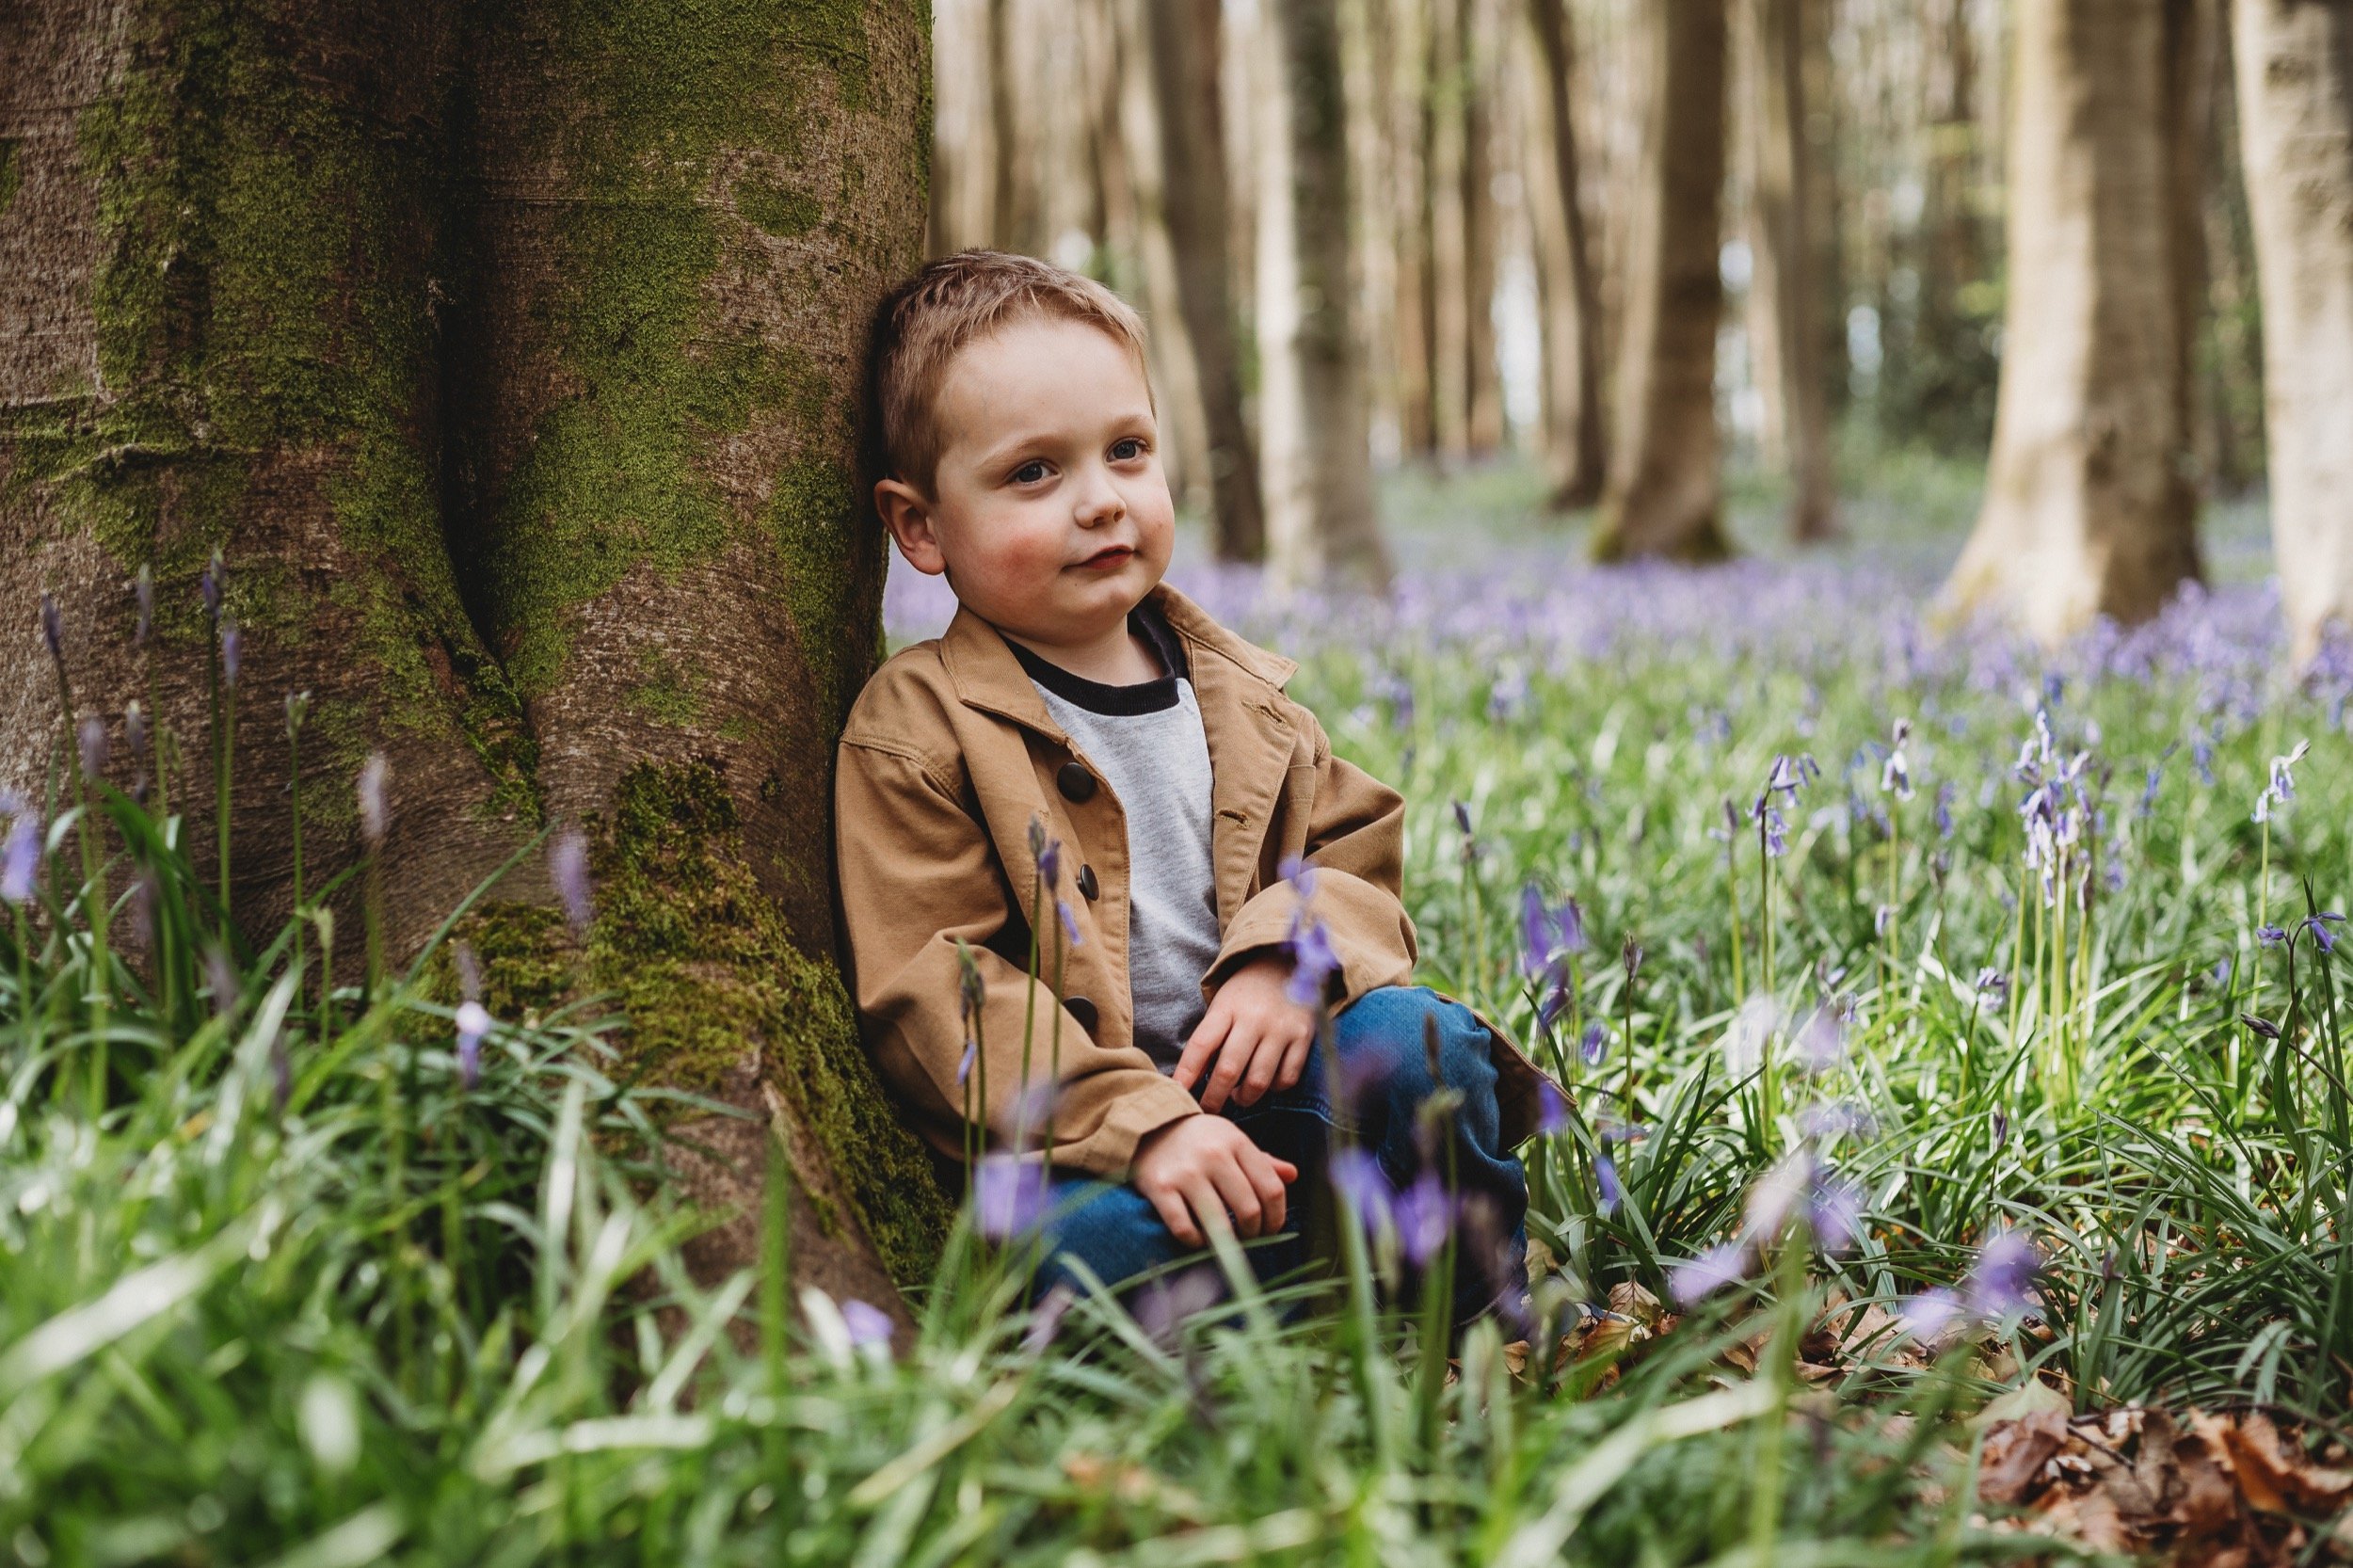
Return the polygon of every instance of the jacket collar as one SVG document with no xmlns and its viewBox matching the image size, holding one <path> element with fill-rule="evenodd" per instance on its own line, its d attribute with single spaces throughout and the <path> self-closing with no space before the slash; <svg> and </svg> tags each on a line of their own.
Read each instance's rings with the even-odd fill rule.
<svg viewBox="0 0 2353 1568">
<path fill-rule="evenodd" d="M 959 699 L 968 706 L 1004 717 L 1063 743 L 1068 738 L 1052 718 L 1000 632 L 960 604 L 940 643 L 940 659 Z M 1280 690 L 1298 667 L 1295 662 L 1255 647 L 1222 626 L 1187 597 L 1164 582 L 1150 589 L 1146 601 L 1156 603 L 1174 632 L 1186 643 L 1195 690 L 1208 701 L 1204 686 L 1223 686 L 1222 668 L 1204 675 L 1205 657 L 1234 666 L 1253 684 L 1262 684 L 1270 693 Z"/>
</svg>

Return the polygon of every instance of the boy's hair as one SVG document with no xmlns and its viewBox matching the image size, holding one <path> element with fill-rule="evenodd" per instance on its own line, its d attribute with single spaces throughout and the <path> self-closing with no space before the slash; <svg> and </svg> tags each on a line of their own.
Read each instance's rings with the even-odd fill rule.
<svg viewBox="0 0 2353 1568">
<path fill-rule="evenodd" d="M 1072 321 L 1102 329 L 1132 355 L 1142 375 L 1145 368 L 1145 329 L 1136 312 L 1105 286 L 1088 278 L 1031 257 L 984 249 L 969 249 L 930 263 L 887 296 L 876 310 L 869 338 L 863 408 L 867 495 L 880 478 L 897 478 L 930 495 L 942 448 L 936 414 L 937 392 L 952 359 L 969 344 L 1016 323 L 1044 318 Z"/>
</svg>

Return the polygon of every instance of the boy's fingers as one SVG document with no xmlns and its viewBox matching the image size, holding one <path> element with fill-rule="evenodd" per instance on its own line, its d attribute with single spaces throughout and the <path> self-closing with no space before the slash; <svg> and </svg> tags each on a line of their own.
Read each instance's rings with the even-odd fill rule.
<svg viewBox="0 0 2353 1568">
<path fill-rule="evenodd" d="M 1231 1225 L 1223 1196 L 1207 1172 L 1193 1174 L 1182 1189 L 1194 1221 L 1178 1239 L 1195 1248 L 1207 1245 L 1207 1230 L 1213 1226 Z"/>
<path fill-rule="evenodd" d="M 1204 1068 L 1230 1030 L 1232 1015 L 1213 1004 L 1189 1040 L 1172 1075 L 1174 1081 L 1181 1088 L 1191 1089 L 1199 1079 Z"/>
<path fill-rule="evenodd" d="M 1243 1106 L 1253 1105 L 1271 1088 L 1274 1086 L 1288 1055 L 1283 1048 L 1269 1041 L 1261 1043 L 1254 1057 L 1237 1097 Z M 1283 1086 L 1289 1087 L 1287 1080 Z"/>
<path fill-rule="evenodd" d="M 1278 1161 L 1261 1153 L 1248 1163 L 1246 1173 L 1260 1201 L 1263 1218 L 1263 1232 L 1270 1233 L 1282 1228 L 1287 1211 L 1287 1194 L 1284 1181 L 1276 1168 Z"/>
<path fill-rule="evenodd" d="M 1199 1246 L 1203 1241 L 1194 1227 L 1191 1213 L 1183 1198 L 1172 1190 L 1147 1193 L 1148 1197 L 1163 1224 L 1179 1242 L 1188 1246 Z"/>
<path fill-rule="evenodd" d="M 1287 1185 L 1297 1180 L 1299 1174 L 1298 1167 L 1290 1161 L 1269 1156 L 1270 1160 L 1281 1180 Z"/>
<path fill-rule="evenodd" d="M 1293 1042 L 1283 1053 L 1280 1067 L 1275 1080 L 1275 1086 L 1286 1091 L 1295 1087 L 1301 1080 L 1314 1044 L 1311 1037 Z"/>
<path fill-rule="evenodd" d="M 1228 1035 L 1202 1100 L 1204 1108 L 1213 1112 L 1222 1108 L 1249 1064 L 1259 1042 L 1238 1032 Z"/>
<path fill-rule="evenodd" d="M 1239 1157 L 1219 1161 L 1209 1173 L 1226 1209 L 1230 1214 L 1237 1233 L 1245 1239 L 1260 1235 L 1263 1218 L 1263 1206 L 1254 1185 Z"/>
</svg>

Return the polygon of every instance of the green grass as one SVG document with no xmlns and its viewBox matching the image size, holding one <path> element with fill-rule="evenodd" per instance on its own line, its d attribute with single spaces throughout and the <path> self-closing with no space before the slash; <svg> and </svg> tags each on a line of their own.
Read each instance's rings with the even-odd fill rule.
<svg viewBox="0 0 2353 1568">
<path fill-rule="evenodd" d="M 2353 1368 L 2353 1139 L 2344 1085 L 2342 968 L 2297 920 L 2345 901 L 2353 796 L 2339 675 L 2297 682 L 2270 671 L 2262 606 L 2223 595 L 2140 652 L 2088 646 L 2050 663 L 1982 634 L 1905 649 L 1913 579 L 1871 556 L 1705 575 L 1583 573 L 1533 512 L 1497 527 L 1486 559 L 1392 611 L 1235 605 L 1245 626 L 1305 660 L 1292 691 L 1322 713 L 1339 748 L 1409 793 L 1407 883 L 1429 982 L 1479 1000 L 1575 1083 L 1568 1126 L 1529 1149 L 1546 1316 L 1671 1294 L 1680 1262 L 1742 1234 L 1758 1178 L 1796 1157 L 1860 1192 L 1858 1244 L 1823 1256 L 1801 1225 L 1750 1237 L 1743 1277 L 1673 1323 L 1609 1316 L 1564 1366 L 1512 1376 L 1498 1325 L 1448 1338 L 1386 1300 L 1389 1239 L 1349 1248 L 1332 1275 L 1261 1293 L 1229 1255 L 1235 1303 L 1180 1317 L 1193 1279 L 1130 1314 L 1096 1296 L 1049 1325 L 1021 1301 L 1019 1263 L 960 1231 L 903 1350 L 857 1341 L 840 1304 L 793 1288 L 777 1224 L 760 1274 L 696 1283 L 678 1260 L 694 1226 L 658 1182 L 662 1103 L 611 1076 L 616 1020 L 588 998 L 551 1019 L 498 1022 L 469 1082 L 446 998 L 408 973 L 323 988 L 314 925 L 214 967 L 218 914 L 183 833 L 60 762 L 35 898 L 0 918 L 0 1562 L 46 1563 L 1000 1562 L 1945 1562 L 2017 1556 L 1968 1495 L 1976 1408 L 2032 1376 L 2076 1402 L 2269 1403 L 2340 1433 Z M 2035 1299 L 1925 1355 L 1891 1332 L 1848 1346 L 1839 1382 L 1801 1382 L 1821 1336 L 1961 1276 L 2003 1229 L 2031 1235 L 2044 1260 Z M 2012 768 L 2053 674 L 2057 766 L 2082 750 L 2091 891 L 2048 906 L 2027 865 Z M 1567 1011 L 1546 1034 L 1517 936 L 1522 888 L 1584 912 Z M 1824 775 L 1784 805 L 1788 852 L 1768 858 L 1748 811 L 1776 756 L 1812 752 Z M 2313 744 L 2268 828 L 2249 820 L 2273 756 Z M 1910 800 L 1881 790 L 1880 746 L 1909 716 Z M 1446 537 L 1447 491 L 1432 489 L 1406 549 Z M 1593 1172 L 1608 1153 L 1626 1196 L 1605 1213 Z M 1592 1022 L 1608 1032 L 1597 1066 L 1574 1048 Z"/>
</svg>

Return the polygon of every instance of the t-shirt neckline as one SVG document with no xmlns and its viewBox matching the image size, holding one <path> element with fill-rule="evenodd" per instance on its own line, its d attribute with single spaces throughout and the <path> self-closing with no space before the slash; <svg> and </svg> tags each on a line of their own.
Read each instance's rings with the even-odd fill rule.
<svg viewBox="0 0 2353 1568">
<path fill-rule="evenodd" d="M 1048 692 L 1086 712 L 1112 716 L 1132 716 L 1166 711 L 1179 705 L 1178 681 L 1190 678 L 1184 649 L 1164 617 L 1146 600 L 1128 612 L 1128 630 L 1144 638 L 1154 650 L 1165 673 L 1157 679 L 1130 684 L 1108 684 L 1079 676 L 1048 661 L 1015 640 L 1004 639 L 1029 677 Z"/>
</svg>

